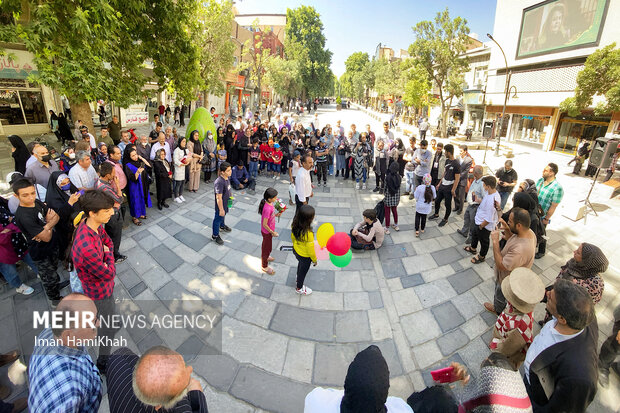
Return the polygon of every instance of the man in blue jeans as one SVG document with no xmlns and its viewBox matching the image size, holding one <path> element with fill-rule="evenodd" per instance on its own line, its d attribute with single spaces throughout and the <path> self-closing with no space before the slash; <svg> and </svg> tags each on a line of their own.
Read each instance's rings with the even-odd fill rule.
<svg viewBox="0 0 620 413">
<path fill-rule="evenodd" d="M 232 169 L 231 164 L 227 162 L 222 162 L 219 167 L 219 176 L 214 183 L 215 203 L 215 214 L 213 222 L 213 232 L 212 239 L 219 245 L 225 244 L 219 234 L 220 230 L 227 232 L 231 232 L 231 228 L 225 225 L 225 216 L 228 211 L 228 202 L 231 197 L 231 187 L 229 179 L 232 174 Z"/>
</svg>

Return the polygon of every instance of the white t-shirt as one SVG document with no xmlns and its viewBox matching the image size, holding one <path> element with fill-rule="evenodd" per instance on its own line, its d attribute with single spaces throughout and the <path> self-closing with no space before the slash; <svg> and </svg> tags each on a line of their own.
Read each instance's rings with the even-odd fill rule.
<svg viewBox="0 0 620 413">
<path fill-rule="evenodd" d="M 492 194 L 486 194 L 480 204 L 475 216 L 475 224 L 480 225 L 484 221 L 488 222 L 485 228 L 490 231 L 494 230 L 499 220 L 498 210 L 495 207 L 494 201 L 501 202 L 501 198 L 497 191 Z"/>
<path fill-rule="evenodd" d="M 340 413 L 340 405 L 344 394 L 344 390 L 339 390 L 335 389 L 318 387 L 313 390 L 306 396 L 305 400 L 304 413 Z M 413 413 L 412 408 L 402 399 L 395 397 L 388 397 L 385 404 L 388 413 Z"/>
<path fill-rule="evenodd" d="M 301 202 L 305 202 L 309 198 L 312 193 L 312 188 L 311 179 L 309 171 L 302 166 L 297 173 L 295 180 L 296 194 Z"/>
</svg>

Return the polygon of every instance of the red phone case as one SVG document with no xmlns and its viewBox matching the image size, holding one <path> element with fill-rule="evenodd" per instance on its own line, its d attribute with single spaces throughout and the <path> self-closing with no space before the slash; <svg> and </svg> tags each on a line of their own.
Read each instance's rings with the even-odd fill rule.
<svg viewBox="0 0 620 413">
<path fill-rule="evenodd" d="M 431 372 L 432 377 L 434 381 L 441 383 L 449 383 L 453 382 L 457 380 L 454 376 L 454 367 L 448 367 L 432 371 Z"/>
</svg>

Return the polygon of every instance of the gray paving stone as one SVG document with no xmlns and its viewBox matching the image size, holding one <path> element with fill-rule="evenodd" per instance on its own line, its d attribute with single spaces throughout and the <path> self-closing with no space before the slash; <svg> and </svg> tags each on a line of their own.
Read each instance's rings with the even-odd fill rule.
<svg viewBox="0 0 620 413">
<path fill-rule="evenodd" d="M 188 229 L 184 229 L 174 235 L 174 238 L 178 240 L 198 253 L 210 240 L 206 237 L 200 234 L 194 232 Z"/>
<path fill-rule="evenodd" d="M 245 300 L 235 314 L 235 317 L 241 320 L 252 323 L 264 328 L 267 328 L 275 311 L 277 303 L 266 298 L 249 295 Z"/>
<path fill-rule="evenodd" d="M 469 341 L 469 339 L 465 333 L 459 328 L 441 336 L 437 339 L 437 343 L 443 355 L 447 356 L 453 353 L 460 348 L 466 345 Z"/>
<path fill-rule="evenodd" d="M 404 267 L 401 259 L 397 258 L 395 259 L 389 259 L 381 261 L 383 272 L 386 278 L 391 278 L 402 277 L 408 274 L 407 273 Z"/>
<path fill-rule="evenodd" d="M 479 374 L 480 366 L 481 364 L 490 353 L 490 350 L 486 343 L 480 338 L 476 338 L 458 352 L 473 375 L 477 376 Z"/>
<path fill-rule="evenodd" d="M 454 305 L 450 302 L 446 302 L 432 308 L 431 310 L 441 329 L 444 333 L 457 327 L 465 322 L 464 317 L 459 313 Z"/>
<path fill-rule="evenodd" d="M 421 234 L 421 238 L 426 239 L 434 238 L 439 237 L 443 235 L 436 226 L 430 226 L 432 227 L 427 226 L 425 229 L 425 233 Z M 429 221 L 427 221 L 427 224 L 428 224 Z"/>
<path fill-rule="evenodd" d="M 305 396 L 314 388 L 314 386 L 293 381 L 277 375 L 271 374 L 250 366 L 241 366 L 230 389 L 230 394 L 237 398 L 267 411 L 287 413 L 292 412 L 303 412 Z M 274 398 L 274 389 L 277 389 L 278 396 Z"/>
<path fill-rule="evenodd" d="M 292 337 L 330 342 L 334 340 L 334 314 L 330 312 L 318 311 L 299 308 L 284 304 L 279 304 L 273 317 L 269 328 L 274 331 L 280 332 Z"/>
<path fill-rule="evenodd" d="M 384 305 L 383 302 L 380 291 L 372 291 L 368 293 L 371 308 L 374 309 L 383 308 Z"/>
<path fill-rule="evenodd" d="M 391 378 L 399 376 L 403 374 L 403 370 L 399 355 L 395 344 L 393 340 L 391 339 L 382 341 L 365 343 L 360 343 L 356 346 L 359 353 L 371 345 L 376 345 L 380 349 L 383 356 L 386 360 L 389 370 Z"/>
<path fill-rule="evenodd" d="M 239 363 L 231 357 L 227 355 L 199 355 L 191 364 L 195 372 L 202 377 L 213 387 L 221 391 L 228 391 L 237 373 L 239 367 Z M 177 350 L 181 355 L 181 352 Z"/>
<path fill-rule="evenodd" d="M 336 341 L 341 343 L 367 341 L 371 340 L 370 330 L 367 312 L 365 311 L 350 311 L 346 312 L 336 313 L 335 320 Z"/>
<path fill-rule="evenodd" d="M 182 355 L 186 363 L 190 361 L 194 360 L 203 353 L 202 352 L 206 344 L 201 340 L 197 336 L 192 334 L 179 346 L 177 347 L 176 351 L 181 355 Z"/>
<path fill-rule="evenodd" d="M 313 291 L 334 292 L 335 290 L 335 272 L 331 270 L 317 270 L 312 267 L 305 279 L 304 284 L 311 288 Z M 292 287 L 296 287 L 296 276 L 297 266 L 292 266 L 289 270 L 288 276 L 286 281 L 286 285 Z"/>
<path fill-rule="evenodd" d="M 141 280 L 134 270 L 127 266 L 125 270 L 121 272 L 117 272 L 117 278 L 120 279 L 123 284 L 126 288 L 130 289 L 142 281 Z"/>
<path fill-rule="evenodd" d="M 454 272 L 458 272 L 462 270 L 463 270 L 463 266 L 458 262 L 454 262 L 450 264 L 454 271 Z"/>
<path fill-rule="evenodd" d="M 151 270 L 157 267 L 157 262 L 154 261 L 151 255 L 150 255 L 139 246 L 131 250 L 131 252 L 128 251 L 128 259 L 125 261 L 133 268 L 137 274 L 141 275 L 146 273 Z"/>
<path fill-rule="evenodd" d="M 461 245 L 465 243 L 466 239 L 461 235 L 457 233 L 453 233 L 449 236 L 459 245 Z"/>
<path fill-rule="evenodd" d="M 450 248 L 447 248 L 442 250 L 430 253 L 431 255 L 436 262 L 438 266 L 446 265 L 447 264 L 460 260 L 462 257 L 455 246 Z"/>
<path fill-rule="evenodd" d="M 166 246 L 162 245 L 156 249 L 151 251 L 150 254 L 154 259 L 162 268 L 168 272 L 172 272 L 184 262 L 179 256 Z"/>
<path fill-rule="evenodd" d="M 401 281 L 403 288 L 407 288 L 414 287 L 419 285 L 424 284 L 424 279 L 423 279 L 421 274 L 413 274 L 415 275 L 410 275 L 402 277 L 401 276 Z"/>
<path fill-rule="evenodd" d="M 383 246 L 377 250 L 379 257 L 380 261 L 383 261 L 387 259 L 401 258 L 412 255 L 415 255 L 415 252 L 411 243 L 406 243 L 402 244 L 397 244 L 393 245 Z M 402 229 L 403 226 L 400 226 L 402 232 Z"/>
<path fill-rule="evenodd" d="M 132 238 L 139 243 L 141 240 L 151 235 L 151 233 L 146 229 L 144 229 L 132 235 Z"/>
<path fill-rule="evenodd" d="M 492 326 L 496 323 L 497 319 L 497 315 L 496 315 L 485 310 L 480 313 L 480 315 L 487 324 L 488 326 Z"/>
<path fill-rule="evenodd" d="M 245 219 L 241 219 L 234 225 L 234 229 L 236 230 L 248 232 L 253 233 L 257 233 L 257 235 L 260 231 L 260 223 L 258 220 L 254 221 L 247 220 Z"/>
<path fill-rule="evenodd" d="M 354 256 L 350 264 L 346 267 L 345 271 L 359 271 L 366 270 L 370 268 L 373 268 L 372 260 L 369 258 L 358 258 Z"/>
<path fill-rule="evenodd" d="M 171 301 L 169 300 L 182 299 L 185 295 L 189 294 L 182 286 L 175 281 L 171 280 L 155 292 L 155 293 L 160 300 Z"/>
<path fill-rule="evenodd" d="M 493 336 L 493 329 L 488 329 L 487 331 L 480 336 L 485 343 L 490 343 Z"/>
<path fill-rule="evenodd" d="M 137 284 L 129 289 L 129 293 L 133 299 L 134 298 L 135 298 L 142 292 L 147 288 L 146 284 L 142 281 Z"/>
<path fill-rule="evenodd" d="M 143 339 L 136 343 L 141 354 L 145 352 L 149 349 L 155 346 L 164 344 L 162 340 L 155 331 L 150 331 Z"/>
<path fill-rule="evenodd" d="M 355 345 L 347 345 L 343 344 L 337 345 L 322 344 L 318 343 L 316 347 L 315 362 L 312 382 L 317 385 L 330 386 L 343 386 L 349 364 L 352 362 L 357 353 Z"/>
<path fill-rule="evenodd" d="M 414 289 L 422 304 L 426 308 L 434 306 L 440 303 L 455 297 L 456 293 L 447 280 L 443 279 L 439 279 L 437 280 L 414 287 Z"/>
<path fill-rule="evenodd" d="M 139 241 L 138 242 L 138 246 L 139 245 L 144 249 L 147 251 L 150 251 L 160 246 L 161 245 L 161 241 L 152 234 L 146 237 L 145 237 Z"/>
<path fill-rule="evenodd" d="M 458 293 L 456 294 L 461 294 L 482 282 L 481 277 L 471 268 L 466 269 L 453 275 L 448 277 L 448 280 L 454 289 Z"/>
<path fill-rule="evenodd" d="M 412 314 L 410 314 L 400 318 L 403 329 L 411 346 L 415 346 L 435 338 L 439 337 L 442 333 L 441 329 L 430 310 L 423 310 Z"/>
</svg>

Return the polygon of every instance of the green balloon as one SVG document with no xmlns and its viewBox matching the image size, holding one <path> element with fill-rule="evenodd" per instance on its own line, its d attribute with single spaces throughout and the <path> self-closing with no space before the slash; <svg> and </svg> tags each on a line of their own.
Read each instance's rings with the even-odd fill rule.
<svg viewBox="0 0 620 413">
<path fill-rule="evenodd" d="M 337 256 L 329 252 L 330 260 L 336 267 L 342 268 L 348 266 L 352 259 L 352 251 L 349 249 L 345 254 L 341 256 Z"/>
<path fill-rule="evenodd" d="M 191 132 L 198 129 L 200 142 L 203 142 L 207 131 L 211 130 L 214 141 L 217 139 L 216 130 L 216 126 L 213 119 L 211 115 L 207 109 L 203 107 L 199 107 L 193 113 L 187 126 L 186 133 L 186 139 L 189 140 Z"/>
</svg>

